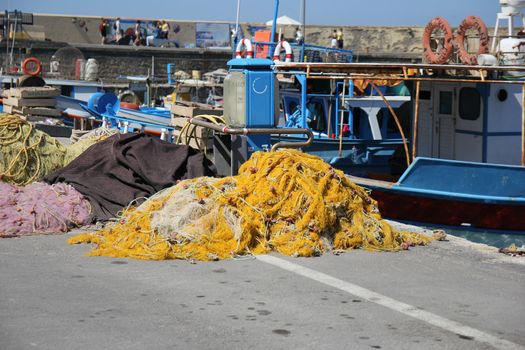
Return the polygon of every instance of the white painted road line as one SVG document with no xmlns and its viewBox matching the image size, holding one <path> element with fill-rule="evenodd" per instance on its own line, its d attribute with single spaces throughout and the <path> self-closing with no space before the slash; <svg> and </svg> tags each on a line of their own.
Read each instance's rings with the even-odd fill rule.
<svg viewBox="0 0 525 350">
<path fill-rule="evenodd" d="M 404 303 L 354 284 L 288 261 L 271 255 L 257 255 L 257 259 L 261 261 L 291 272 L 346 292 L 371 302 L 401 313 L 458 335 L 471 338 L 476 341 L 485 343 L 495 348 L 509 350 L 525 349 L 523 346 L 491 335 L 460 323 L 420 309 L 412 305 Z"/>
</svg>

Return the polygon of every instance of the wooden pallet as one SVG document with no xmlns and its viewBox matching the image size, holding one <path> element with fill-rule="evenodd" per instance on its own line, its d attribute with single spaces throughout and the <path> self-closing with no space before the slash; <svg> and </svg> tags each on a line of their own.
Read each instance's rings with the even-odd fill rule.
<svg viewBox="0 0 525 350">
<path fill-rule="evenodd" d="M 43 87 L 28 87 L 12 88 L 4 90 L 2 95 L 6 98 L 12 97 L 21 99 L 30 98 L 46 98 L 55 97 L 60 95 L 60 90 L 56 88 L 49 86 L 45 86 Z"/>
<path fill-rule="evenodd" d="M 4 105 L 4 112 L 12 114 L 15 113 L 24 115 L 45 116 L 53 117 L 57 117 L 61 116 L 61 111 L 57 109 L 53 108 L 43 107 L 17 107 L 9 105 Z"/>
<path fill-rule="evenodd" d="M 53 98 L 26 98 L 8 97 L 3 100 L 4 106 L 9 105 L 7 106 L 20 107 L 54 107 L 56 104 L 56 100 Z"/>
<path fill-rule="evenodd" d="M 177 102 L 171 106 L 172 122 L 172 126 L 174 122 L 180 122 L 174 119 L 182 117 L 188 118 L 194 117 L 198 115 L 206 115 L 204 114 L 213 115 L 223 115 L 223 108 L 214 108 L 211 106 L 205 104 L 190 102 L 186 103 L 182 102 Z"/>
</svg>

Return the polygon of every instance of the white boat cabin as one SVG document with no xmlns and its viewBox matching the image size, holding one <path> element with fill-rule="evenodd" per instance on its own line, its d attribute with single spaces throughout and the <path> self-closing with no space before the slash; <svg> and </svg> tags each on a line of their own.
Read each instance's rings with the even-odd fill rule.
<svg viewBox="0 0 525 350">
<path fill-rule="evenodd" d="M 519 165 L 521 160 L 521 140 L 522 88 L 521 84 L 486 83 L 422 82 L 420 88 L 419 117 L 417 135 L 417 156 L 500 164 L 510 164 Z"/>
</svg>

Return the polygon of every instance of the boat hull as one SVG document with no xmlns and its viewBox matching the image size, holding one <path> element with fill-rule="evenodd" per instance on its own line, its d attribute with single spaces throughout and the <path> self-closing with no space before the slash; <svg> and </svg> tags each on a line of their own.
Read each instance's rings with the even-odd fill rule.
<svg viewBox="0 0 525 350">
<path fill-rule="evenodd" d="M 502 204 L 457 200 L 453 199 L 428 197 L 385 189 L 374 188 L 370 194 L 378 203 L 379 209 L 383 217 L 398 220 L 424 222 L 434 224 L 454 226 L 468 226 L 498 230 L 506 230 L 525 231 L 525 206 L 521 204 Z"/>
<path fill-rule="evenodd" d="M 479 163 L 427 158 L 416 158 L 397 183 L 352 177 L 350 178 L 358 184 L 371 190 L 371 195 L 378 203 L 379 210 L 384 217 L 399 220 L 423 222 L 440 225 L 463 226 L 500 230 L 525 231 L 525 168 L 519 166 Z"/>
</svg>

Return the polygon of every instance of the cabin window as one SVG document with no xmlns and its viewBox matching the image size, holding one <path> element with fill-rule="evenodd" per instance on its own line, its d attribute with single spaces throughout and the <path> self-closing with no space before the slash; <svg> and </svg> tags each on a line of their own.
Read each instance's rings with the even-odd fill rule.
<svg viewBox="0 0 525 350">
<path fill-rule="evenodd" d="M 431 92 L 426 90 L 421 90 L 420 93 L 420 97 L 419 95 L 420 100 L 430 100 L 431 98 Z"/>
<path fill-rule="evenodd" d="M 450 91 L 440 91 L 439 96 L 439 113 L 443 115 L 451 115 L 452 113 L 452 100 L 453 102 L 452 96 L 452 92 Z"/>
<path fill-rule="evenodd" d="M 476 120 L 479 118 L 481 109 L 481 97 L 479 92 L 476 88 L 466 87 L 460 90 L 459 103 L 459 115 L 461 119 L 468 120 Z"/>
<path fill-rule="evenodd" d="M 500 89 L 498 92 L 497 96 L 499 101 L 502 102 L 503 102 L 507 99 L 508 95 L 507 91 L 504 89 Z"/>
</svg>

